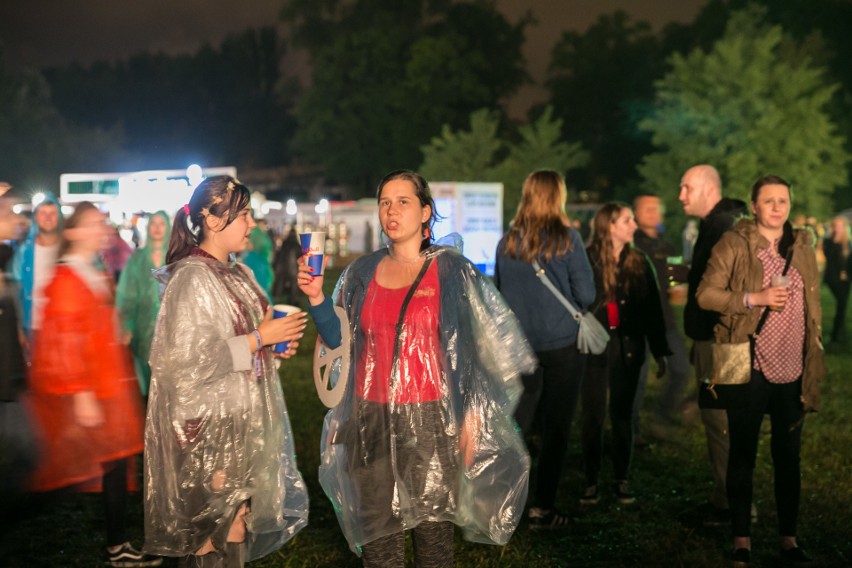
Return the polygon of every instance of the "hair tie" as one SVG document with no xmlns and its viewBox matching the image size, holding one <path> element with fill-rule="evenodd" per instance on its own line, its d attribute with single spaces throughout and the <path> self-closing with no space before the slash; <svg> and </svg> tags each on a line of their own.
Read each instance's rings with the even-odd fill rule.
<svg viewBox="0 0 852 568">
<path fill-rule="evenodd" d="M 190 209 L 188 204 L 184 204 L 183 207 L 183 211 L 184 211 L 186 215 L 190 215 Z"/>
</svg>

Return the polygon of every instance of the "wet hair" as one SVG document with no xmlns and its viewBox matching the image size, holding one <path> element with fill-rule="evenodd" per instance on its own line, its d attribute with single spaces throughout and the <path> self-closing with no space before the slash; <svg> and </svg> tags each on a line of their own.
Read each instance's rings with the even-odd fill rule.
<svg viewBox="0 0 852 568">
<path fill-rule="evenodd" d="M 423 240 L 420 247 L 421 252 L 432 245 L 434 236 L 432 233 L 432 229 L 435 223 L 442 218 L 437 212 L 433 198 L 427 181 L 421 176 L 414 171 L 401 169 L 393 171 L 385 175 L 378 185 L 377 192 L 377 202 L 380 202 L 382 191 L 385 185 L 394 180 L 404 180 L 409 181 L 413 185 L 415 193 L 422 207 L 430 206 L 430 217 L 422 224 Z"/>
<path fill-rule="evenodd" d="M 90 201 L 81 201 L 76 205 L 72 214 L 65 220 L 59 243 L 58 255 L 57 258 L 61 258 L 68 253 L 74 243 L 68 239 L 64 231 L 76 228 L 80 223 L 82 218 L 87 212 L 94 211 L 100 213 L 100 209 Z M 54 205 L 52 202 L 48 205 Z"/>
<path fill-rule="evenodd" d="M 618 264 L 614 256 L 614 251 L 611 236 L 611 227 L 625 209 L 629 210 L 631 206 L 622 202 L 609 202 L 600 207 L 592 220 L 591 226 L 592 230 L 588 246 L 589 256 L 594 259 L 600 272 L 604 294 L 607 298 L 599 298 L 598 301 L 605 301 L 614 294 L 619 280 L 623 281 L 625 291 L 629 292 L 632 287 L 643 285 L 644 281 L 643 274 L 646 264 L 642 253 L 635 249 L 632 243 L 625 244 L 625 248 L 627 256 L 622 267 L 623 272 L 619 274 Z"/>
<path fill-rule="evenodd" d="M 223 175 L 204 179 L 194 190 L 188 204 L 180 209 L 175 216 L 167 253 L 166 262 L 173 263 L 189 255 L 190 251 L 202 242 L 206 231 L 210 230 L 206 225 L 205 219 L 208 214 L 225 219 L 225 225 L 218 230 L 223 230 L 250 204 L 250 193 L 247 187 L 231 176 Z"/>
<path fill-rule="evenodd" d="M 792 203 L 793 193 L 791 184 L 783 178 L 779 176 L 770 174 L 763 176 L 756 180 L 751 189 L 751 203 L 755 204 L 763 187 L 767 185 L 781 185 L 787 187 L 791 207 Z M 778 251 L 781 256 L 786 256 L 788 249 L 794 243 L 795 237 L 792 225 L 788 219 L 784 222 L 782 236 L 778 246 Z"/>
<path fill-rule="evenodd" d="M 504 253 L 529 264 L 538 259 L 549 262 L 555 257 L 571 251 L 570 233 L 566 224 L 565 203 L 567 199 L 567 189 L 564 179 L 558 172 L 551 170 L 538 170 L 529 174 L 523 184 L 521 200 L 505 240 Z"/>
</svg>

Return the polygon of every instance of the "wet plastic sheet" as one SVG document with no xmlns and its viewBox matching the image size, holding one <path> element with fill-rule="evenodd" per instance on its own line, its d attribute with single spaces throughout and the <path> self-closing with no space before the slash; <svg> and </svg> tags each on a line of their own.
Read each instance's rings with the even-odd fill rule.
<svg viewBox="0 0 852 568">
<path fill-rule="evenodd" d="M 227 264 L 198 256 L 191 256 L 157 272 L 159 278 L 167 283 L 152 347 L 151 363 L 152 379 L 145 435 L 145 550 L 153 554 L 179 557 L 197 551 L 208 538 L 218 550 L 224 550 L 228 529 L 239 506 L 249 500 L 247 548 L 246 560 L 254 560 L 280 547 L 307 523 L 308 503 L 307 489 L 296 466 L 292 432 L 275 364 L 266 349 L 260 377 L 255 374 L 254 359 L 245 336 L 260 323 L 268 303 L 245 265 Z"/>
<path fill-rule="evenodd" d="M 326 415 L 321 446 L 320 483 L 333 504 L 342 529 L 353 551 L 380 537 L 411 528 L 424 521 L 451 521 L 461 527 L 467 540 L 504 545 L 515 530 L 523 512 L 528 490 L 529 455 L 511 417 L 522 389 L 518 374 L 532 372 L 536 362 L 515 318 L 493 286 L 468 260 L 449 248 L 433 247 L 427 254 L 434 260 L 411 298 L 402 325 L 398 327 L 399 310 L 406 290 L 383 290 L 372 278 L 386 250 L 361 258 L 347 268 L 337 285 L 333 301 L 345 309 L 350 319 L 352 365 L 348 377 L 332 377 L 332 384 L 337 380 L 349 381 L 343 401 Z M 469 448 L 464 442 L 466 429 L 475 441 Z M 394 348 L 399 351 L 398 365 L 392 365 Z"/>
</svg>

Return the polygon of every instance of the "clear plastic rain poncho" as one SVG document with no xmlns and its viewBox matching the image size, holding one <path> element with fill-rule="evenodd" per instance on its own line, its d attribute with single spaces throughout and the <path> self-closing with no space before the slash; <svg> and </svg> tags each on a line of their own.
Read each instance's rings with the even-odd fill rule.
<svg viewBox="0 0 852 568">
<path fill-rule="evenodd" d="M 510 539 L 522 515 L 527 495 L 530 459 L 512 417 L 522 387 L 518 374 L 531 372 L 537 364 L 516 319 L 494 287 L 470 262 L 451 248 L 433 247 L 425 254 L 433 260 L 409 301 L 402 323 L 397 322 L 407 289 L 387 290 L 373 280 L 379 262 L 388 254 L 385 249 L 359 259 L 347 268 L 337 285 L 332 302 L 346 310 L 350 324 L 350 375 L 340 379 L 339 362 L 333 364 L 331 381 L 348 380 L 342 402 L 326 415 L 321 446 L 320 483 L 334 506 L 341 527 L 353 551 L 378 538 L 414 527 L 424 521 L 450 521 L 460 526 L 468 540 L 503 545 Z M 330 349 L 339 343 L 339 324 L 329 301 L 314 313 L 319 331 L 331 329 L 326 338 Z M 474 435 L 472 462 L 467 466 L 461 440 L 465 425 Z"/>
<path fill-rule="evenodd" d="M 246 560 L 256 559 L 280 547 L 307 523 L 308 499 L 306 487 L 296 465 L 292 432 L 275 363 L 266 348 L 258 370 L 246 336 L 261 322 L 268 303 L 246 266 L 236 263 L 222 263 L 195 249 L 192 255 L 154 273 L 166 285 L 151 353 L 152 378 L 145 435 L 145 551 L 156 555 L 183 556 L 197 551 L 209 537 L 217 550 L 224 551 L 229 527 L 240 505 L 248 500 Z"/>
</svg>

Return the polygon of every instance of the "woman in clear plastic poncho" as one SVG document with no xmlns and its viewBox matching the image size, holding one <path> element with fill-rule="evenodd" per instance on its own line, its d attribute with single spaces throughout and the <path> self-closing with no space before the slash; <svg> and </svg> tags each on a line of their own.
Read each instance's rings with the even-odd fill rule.
<svg viewBox="0 0 852 568">
<path fill-rule="evenodd" d="M 170 235 L 170 219 L 164 211 L 158 211 L 149 218 L 147 226 L 147 236 L 145 246 L 133 253 L 121 273 L 116 291 L 116 305 L 121 314 L 124 330 L 130 337 L 130 346 L 133 353 L 136 373 L 142 395 L 147 397 L 151 372 L 148 362 L 150 350 L 160 304 L 157 280 L 152 276 L 152 271 L 162 267 L 165 262 Z"/>
<path fill-rule="evenodd" d="M 339 279 L 333 301 L 322 294 L 323 277 L 312 278 L 303 258 L 299 261 L 299 288 L 308 296 L 311 314 L 324 343 L 333 349 L 341 345 L 340 320 L 334 315 L 333 304 L 343 307 L 349 319 L 351 342 L 341 348 L 350 350 L 352 364 L 343 400 L 325 419 L 319 480 L 335 508 L 342 529 L 353 551 L 363 554 L 364 566 L 403 566 L 405 530 L 412 529 L 415 562 L 435 562 L 429 566 L 452 566 L 453 523 L 460 526 L 469 540 L 505 545 L 521 518 L 527 493 L 529 456 L 511 418 L 521 390 L 519 373 L 532 371 L 536 360 L 510 310 L 488 280 L 467 260 L 453 249 L 431 246 L 430 231 L 437 214 L 426 181 L 414 172 L 398 171 L 387 175 L 378 187 L 379 219 L 390 246 L 353 262 Z"/>
<path fill-rule="evenodd" d="M 296 467 L 292 433 L 274 359 L 266 346 L 283 341 L 291 341 L 286 357 L 293 355 L 306 323 L 299 316 L 272 320 L 268 301 L 247 267 L 232 260 L 232 255 L 245 249 L 253 222 L 249 206 L 249 189 L 229 176 L 215 176 L 200 182 L 188 203 L 176 215 L 165 268 L 157 272 L 165 288 L 151 352 L 152 377 L 145 436 L 145 549 L 163 556 L 182 556 L 185 566 L 240 566 L 277 549 L 307 524 L 308 500 L 304 481 Z"/>
</svg>

